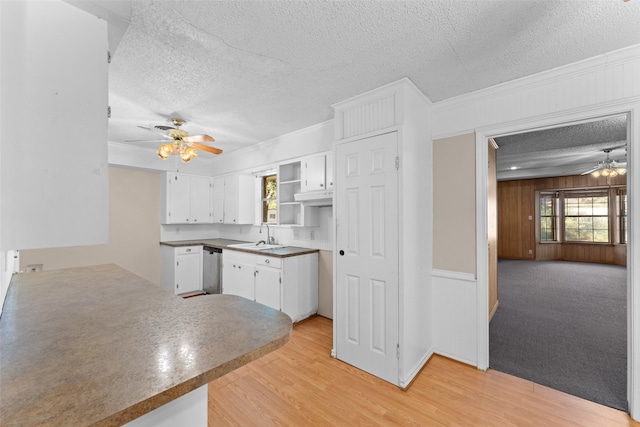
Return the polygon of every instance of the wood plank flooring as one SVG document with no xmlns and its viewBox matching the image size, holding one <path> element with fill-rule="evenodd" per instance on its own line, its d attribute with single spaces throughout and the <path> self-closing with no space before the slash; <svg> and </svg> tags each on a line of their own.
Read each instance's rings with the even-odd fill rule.
<svg viewBox="0 0 640 427">
<path fill-rule="evenodd" d="M 315 317 L 294 326 L 292 340 L 283 347 L 209 384 L 209 426 L 343 426 L 360 425 L 385 426 L 640 426 L 625 413 L 492 370 L 485 373 L 464 364 L 439 356 L 432 357 L 407 392 L 329 356 L 332 345 L 332 321 L 322 317 Z"/>
</svg>

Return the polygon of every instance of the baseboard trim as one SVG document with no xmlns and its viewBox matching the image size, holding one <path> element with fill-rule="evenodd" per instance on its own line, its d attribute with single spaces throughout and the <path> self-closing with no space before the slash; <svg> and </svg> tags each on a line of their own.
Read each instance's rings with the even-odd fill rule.
<svg viewBox="0 0 640 427">
<path fill-rule="evenodd" d="M 499 301 L 496 301 L 495 305 L 494 305 L 489 314 L 489 320 L 490 322 L 493 317 L 498 308 L 499 304 Z"/>
<path fill-rule="evenodd" d="M 432 269 L 432 277 L 437 277 L 456 280 L 461 281 L 476 283 L 477 281 L 476 276 L 473 274 L 459 272 L 455 272 L 446 270 Z"/>
<path fill-rule="evenodd" d="M 434 353 L 452 360 L 463 363 L 470 366 L 477 367 L 477 363 L 473 361 L 458 357 L 448 353 L 447 352 L 439 351 L 436 349 Z"/>
<path fill-rule="evenodd" d="M 434 354 L 433 349 L 430 349 L 422 358 L 416 365 L 408 377 L 404 380 L 400 379 L 398 384 L 401 389 L 405 391 L 409 388 L 412 383 L 428 362 L 433 355 Z"/>
</svg>

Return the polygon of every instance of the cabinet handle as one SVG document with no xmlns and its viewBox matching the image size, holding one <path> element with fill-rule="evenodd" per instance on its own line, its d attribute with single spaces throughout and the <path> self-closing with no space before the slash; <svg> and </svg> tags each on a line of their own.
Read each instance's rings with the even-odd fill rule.
<svg viewBox="0 0 640 427">
<path fill-rule="evenodd" d="M 320 184 L 320 187 L 324 187 L 324 184 Z"/>
<path fill-rule="evenodd" d="M 269 259 L 265 259 L 265 263 L 268 264 L 270 263 L 270 260 Z"/>
<path fill-rule="evenodd" d="M 190 247 L 189 249 L 186 249 L 186 252 L 190 252 L 191 251 Z"/>
<path fill-rule="evenodd" d="M 194 219 L 194 222 L 197 222 L 197 219 Z"/>
</svg>

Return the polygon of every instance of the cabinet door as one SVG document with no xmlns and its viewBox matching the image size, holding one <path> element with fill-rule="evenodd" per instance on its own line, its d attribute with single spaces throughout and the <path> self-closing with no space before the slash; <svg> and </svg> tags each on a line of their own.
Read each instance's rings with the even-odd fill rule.
<svg viewBox="0 0 640 427">
<path fill-rule="evenodd" d="M 254 177 L 250 175 L 237 175 L 236 178 L 237 182 L 236 193 L 236 203 L 237 209 L 236 214 L 237 224 L 254 224 L 256 219 L 255 214 L 255 202 L 259 197 L 256 191 L 256 181 Z"/>
<path fill-rule="evenodd" d="M 176 278 L 176 293 L 179 294 L 201 290 L 202 290 L 202 252 L 195 252 L 197 253 L 181 254 L 177 255 Z"/>
<path fill-rule="evenodd" d="M 236 277 L 237 281 L 238 295 L 253 301 L 255 300 L 254 277 L 254 265 L 250 264 L 242 263 L 237 264 L 236 272 L 237 276 Z"/>
<path fill-rule="evenodd" d="M 325 174 L 326 188 L 328 189 L 332 189 L 334 182 L 333 184 L 334 164 L 333 156 L 334 155 L 330 154 L 326 156 L 326 164 L 325 168 L 326 172 Z"/>
<path fill-rule="evenodd" d="M 233 224 L 237 224 L 238 218 L 237 219 L 238 209 L 238 185 L 237 176 L 229 176 L 225 178 L 224 183 L 224 223 Z"/>
<path fill-rule="evenodd" d="M 255 283 L 255 301 L 280 311 L 281 307 L 281 270 L 269 267 L 256 266 Z"/>
<path fill-rule="evenodd" d="M 168 211 L 169 223 L 190 223 L 190 177 L 187 175 L 179 174 L 173 173 L 175 174 L 168 174 L 169 181 L 168 202 Z"/>
<path fill-rule="evenodd" d="M 211 207 L 210 200 L 211 195 L 210 178 L 198 176 L 191 176 L 190 189 L 191 215 L 191 221 L 195 223 L 206 223 L 211 222 L 210 207 Z"/>
<path fill-rule="evenodd" d="M 325 155 L 320 155 L 318 156 L 310 157 L 303 160 L 301 174 L 302 174 L 301 191 L 304 192 L 308 191 L 321 190 L 325 189 Z"/>
<path fill-rule="evenodd" d="M 211 201 L 212 223 L 223 223 L 224 217 L 224 196 L 225 180 L 223 176 L 219 178 L 214 178 L 212 182 Z"/>
<path fill-rule="evenodd" d="M 235 295 L 239 295 L 238 291 L 237 270 L 237 263 L 230 261 L 224 261 L 223 264 L 222 287 L 222 293 L 225 294 Z"/>
</svg>

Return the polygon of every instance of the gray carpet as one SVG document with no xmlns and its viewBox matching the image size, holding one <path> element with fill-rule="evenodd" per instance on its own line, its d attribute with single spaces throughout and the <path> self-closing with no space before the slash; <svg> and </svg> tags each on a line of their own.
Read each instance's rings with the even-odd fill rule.
<svg viewBox="0 0 640 427">
<path fill-rule="evenodd" d="M 499 260 L 498 265 L 499 307 L 490 324 L 490 368 L 516 376 L 605 405 L 626 411 L 627 328 L 626 299 L 626 268 L 612 265 L 550 261 Z"/>
</svg>

